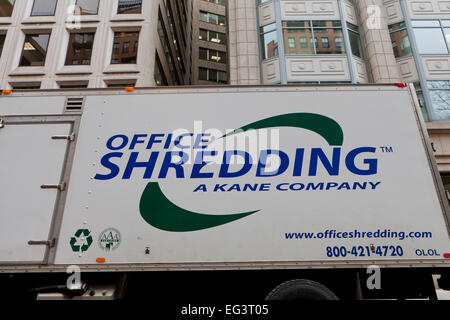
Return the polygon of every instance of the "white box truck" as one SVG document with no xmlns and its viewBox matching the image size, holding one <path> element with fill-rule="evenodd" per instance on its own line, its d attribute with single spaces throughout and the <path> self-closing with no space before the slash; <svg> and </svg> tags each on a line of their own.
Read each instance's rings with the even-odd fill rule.
<svg viewBox="0 0 450 320">
<path fill-rule="evenodd" d="M 213 284 L 216 291 L 224 292 L 218 283 L 232 285 L 236 293 L 251 290 L 255 298 L 282 299 L 335 299 L 399 297 L 434 297 L 432 275 L 440 275 L 440 286 L 449 287 L 450 248 L 448 204 L 413 87 L 398 85 L 214 87 L 80 90 L 27 91 L 4 94 L 0 100 L 0 273 L 3 284 L 37 293 L 39 297 L 112 298 L 125 293 L 125 280 L 146 278 L 134 284 L 178 282 L 195 280 L 195 286 Z M 78 267 L 84 286 L 65 288 L 65 280 Z M 367 274 L 368 269 L 380 272 L 381 287 Z M 373 280 L 375 288 L 365 285 Z"/>
</svg>

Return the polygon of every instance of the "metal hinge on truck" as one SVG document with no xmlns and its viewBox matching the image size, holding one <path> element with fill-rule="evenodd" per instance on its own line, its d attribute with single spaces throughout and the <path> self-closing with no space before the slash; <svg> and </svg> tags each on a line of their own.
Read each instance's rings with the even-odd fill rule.
<svg viewBox="0 0 450 320">
<path fill-rule="evenodd" d="M 50 248 L 54 247 L 56 243 L 56 239 L 54 237 L 52 240 L 48 240 L 38 241 L 30 240 L 28 241 L 28 245 L 45 245 L 49 247 Z"/>
<path fill-rule="evenodd" d="M 58 189 L 60 191 L 64 191 L 66 188 L 66 184 L 65 182 L 57 185 L 41 185 L 41 189 Z"/>
<path fill-rule="evenodd" d="M 69 135 L 60 135 L 52 136 L 52 139 L 55 140 L 63 140 L 74 141 L 75 139 L 75 135 L 76 134 L 72 133 Z"/>
</svg>

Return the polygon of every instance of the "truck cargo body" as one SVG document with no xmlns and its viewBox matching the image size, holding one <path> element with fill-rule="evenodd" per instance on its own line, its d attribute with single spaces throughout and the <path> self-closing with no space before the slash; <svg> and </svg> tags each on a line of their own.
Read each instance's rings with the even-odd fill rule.
<svg viewBox="0 0 450 320">
<path fill-rule="evenodd" d="M 0 272 L 4 274 L 30 272 L 64 272 L 69 265 L 76 265 L 86 272 L 108 272 L 197 270 L 360 269 L 373 265 L 389 268 L 448 268 L 450 248 L 448 204 L 413 89 L 386 85 L 334 85 L 330 86 L 310 86 L 137 89 L 132 92 L 109 90 L 19 92 L 0 98 L 0 194 L 2 206 L 0 213 Z"/>
</svg>

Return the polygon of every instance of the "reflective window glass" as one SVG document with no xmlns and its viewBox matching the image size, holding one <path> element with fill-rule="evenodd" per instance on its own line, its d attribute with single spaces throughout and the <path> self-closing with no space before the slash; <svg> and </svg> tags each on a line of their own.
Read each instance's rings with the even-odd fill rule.
<svg viewBox="0 0 450 320">
<path fill-rule="evenodd" d="M 93 43 L 94 41 L 95 33 L 70 33 L 69 43 L 65 65 L 74 65 L 79 64 L 90 65 L 92 52 Z"/>
<path fill-rule="evenodd" d="M 206 60 L 208 60 L 208 50 L 204 48 L 199 48 L 199 59 Z"/>
<path fill-rule="evenodd" d="M 432 107 L 435 112 L 437 119 L 435 120 L 443 120 L 447 121 L 450 120 L 450 81 L 428 81 L 427 84 L 430 94 L 431 99 Z"/>
<path fill-rule="evenodd" d="M 261 46 L 262 53 L 261 51 L 262 57 L 264 59 L 269 59 L 273 57 L 277 57 L 278 55 L 278 40 L 277 33 L 276 31 L 272 31 L 267 33 L 263 33 L 260 35 L 262 48 Z"/>
<path fill-rule="evenodd" d="M 450 48 L 450 28 L 444 28 L 445 37 L 449 48 Z"/>
<path fill-rule="evenodd" d="M 345 47 L 343 41 L 343 34 L 340 21 L 329 20 L 331 21 L 283 21 L 283 35 L 285 46 L 285 54 L 340 54 L 345 53 Z M 299 42 L 299 46 L 295 45 Z"/>
<path fill-rule="evenodd" d="M 199 40 L 209 41 L 208 40 L 208 31 L 203 29 L 200 29 L 199 34 Z"/>
<path fill-rule="evenodd" d="M 55 14 L 56 7 L 57 3 L 57 0 L 34 0 L 31 16 L 54 16 Z"/>
<path fill-rule="evenodd" d="M 14 6 L 15 0 L 0 0 L 0 17 L 11 17 Z"/>
<path fill-rule="evenodd" d="M 316 54 L 340 54 L 345 53 L 345 50 L 342 39 L 343 39 L 343 34 L 341 29 L 314 29 L 314 34 L 318 40 L 323 45 L 316 47 Z"/>
<path fill-rule="evenodd" d="M 101 0 L 77 0 L 76 3 L 76 12 L 77 14 L 86 15 L 96 15 L 98 14 L 99 2 Z"/>
<path fill-rule="evenodd" d="M 22 54 L 20 62 L 20 66 L 44 66 L 50 37 L 50 34 L 26 34 Z"/>
<path fill-rule="evenodd" d="M 0 34 L 0 58 L 3 50 L 3 49 L 6 37 L 6 34 Z"/>
<path fill-rule="evenodd" d="M 414 31 L 419 51 L 420 54 L 446 54 L 448 53 L 442 29 L 438 28 L 415 28 Z"/>
<path fill-rule="evenodd" d="M 138 41 L 139 37 L 139 32 L 115 32 L 114 39 L 113 51 L 111 63 L 114 64 L 135 64 L 137 61 L 137 51 L 129 50 L 131 41 L 132 42 Z"/>
<path fill-rule="evenodd" d="M 203 80 L 207 81 L 208 79 L 208 73 L 206 68 L 199 68 L 199 80 Z"/>
<path fill-rule="evenodd" d="M 411 23 L 413 27 L 439 27 L 439 21 L 437 20 L 412 20 Z"/>
<path fill-rule="evenodd" d="M 392 32 L 391 31 L 390 35 L 393 47 L 395 57 L 401 57 L 408 56 L 412 54 L 412 50 L 411 48 L 407 30 L 406 29 L 398 31 Z"/>
<path fill-rule="evenodd" d="M 298 39 L 299 47 L 295 46 L 291 47 L 288 45 L 285 49 L 285 54 L 314 54 L 314 48 L 312 40 L 312 29 L 283 29 L 283 36 L 285 40 L 290 38 L 294 39 Z"/>
<path fill-rule="evenodd" d="M 118 14 L 140 14 L 142 9 L 142 0 L 119 0 L 118 5 Z"/>
<path fill-rule="evenodd" d="M 357 26 L 350 23 L 347 23 L 347 28 L 348 26 L 350 44 L 352 52 L 352 54 L 358 57 L 363 58 L 363 52 L 361 40 L 358 27 Z"/>
<path fill-rule="evenodd" d="M 155 69 L 154 76 L 155 84 L 158 86 L 166 86 L 169 84 L 168 83 L 164 74 L 163 68 L 158 55 L 156 52 L 155 61 Z"/>
</svg>

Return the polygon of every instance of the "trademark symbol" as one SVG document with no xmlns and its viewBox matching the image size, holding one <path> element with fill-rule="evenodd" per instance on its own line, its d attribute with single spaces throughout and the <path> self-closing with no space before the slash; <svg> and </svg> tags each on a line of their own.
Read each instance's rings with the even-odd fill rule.
<svg viewBox="0 0 450 320">
<path fill-rule="evenodd" d="M 383 153 L 390 153 L 394 152 L 393 149 L 393 147 L 387 146 L 383 146 L 379 147 Z"/>
</svg>

